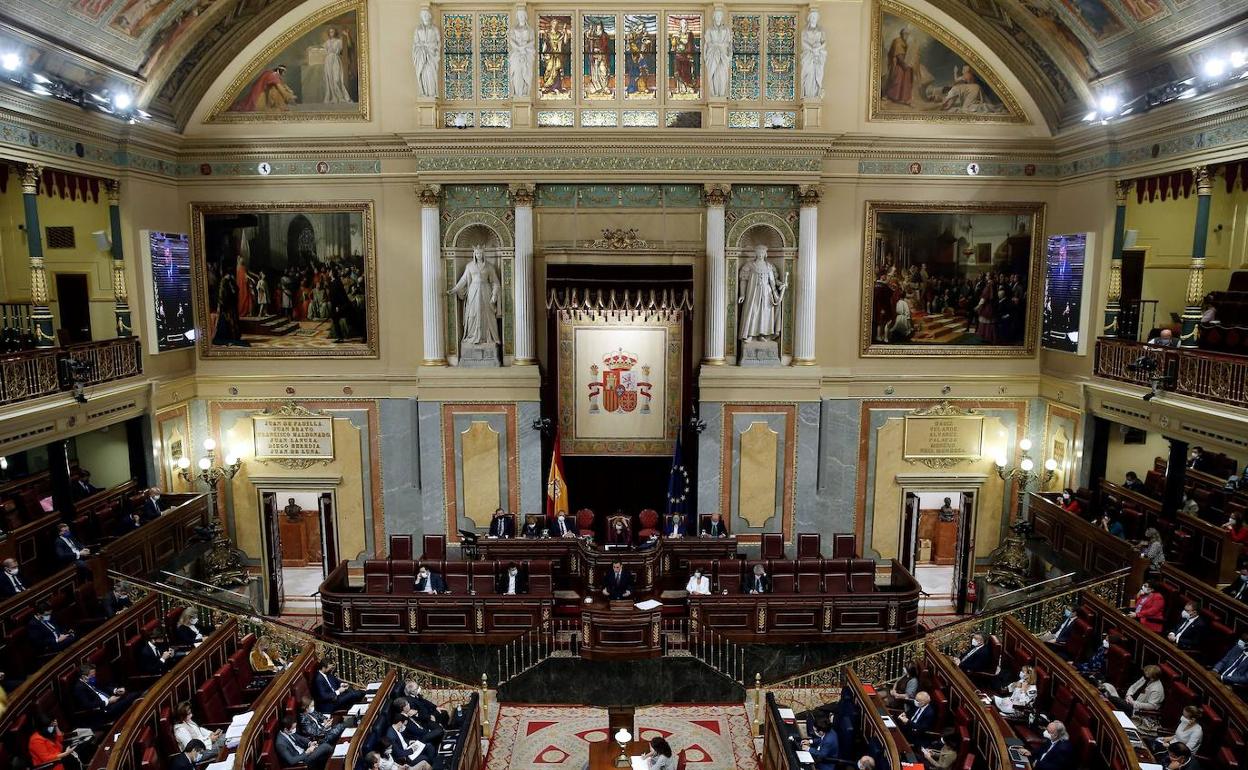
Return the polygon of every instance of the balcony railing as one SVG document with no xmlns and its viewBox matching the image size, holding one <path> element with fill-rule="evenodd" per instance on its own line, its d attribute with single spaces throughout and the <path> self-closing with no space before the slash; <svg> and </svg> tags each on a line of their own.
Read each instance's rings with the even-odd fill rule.
<svg viewBox="0 0 1248 770">
<path fill-rule="evenodd" d="M 1122 381 L 1148 387 L 1154 377 L 1163 377 L 1158 386 L 1162 390 L 1201 399 L 1241 406 L 1248 404 L 1248 357 L 1235 356 L 1187 348 L 1164 348 L 1130 340 L 1111 338 L 1100 338 L 1097 342 L 1095 356 L 1095 374 L 1100 377 Z M 1139 366 L 1142 359 L 1156 361 L 1156 367 Z"/>
<path fill-rule="evenodd" d="M 76 386 L 86 387 L 139 375 L 143 372 L 139 338 L 127 337 L 54 348 L 36 349 L 0 356 L 0 405 L 16 403 L 64 392 L 72 392 Z"/>
</svg>

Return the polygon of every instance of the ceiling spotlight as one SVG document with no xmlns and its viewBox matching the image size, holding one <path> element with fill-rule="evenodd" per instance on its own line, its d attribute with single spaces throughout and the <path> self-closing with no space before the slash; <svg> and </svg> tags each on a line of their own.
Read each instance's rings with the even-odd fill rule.
<svg viewBox="0 0 1248 770">
<path fill-rule="evenodd" d="M 1221 77 L 1226 72 L 1226 62 L 1219 58 L 1214 58 L 1209 60 L 1204 64 L 1203 73 L 1207 78 L 1214 79 Z"/>
<path fill-rule="evenodd" d="M 1242 51 L 1235 51 L 1228 56 L 1232 67 L 1238 69 L 1248 63 L 1248 52 Z"/>
<path fill-rule="evenodd" d="M 113 96 L 112 100 L 114 108 L 118 110 L 126 110 L 132 105 L 132 98 L 128 93 L 120 92 Z"/>
<path fill-rule="evenodd" d="M 0 65 L 5 71 L 12 72 L 19 68 L 21 63 L 21 57 L 15 52 L 7 52 L 0 56 Z"/>
<path fill-rule="evenodd" d="M 1100 98 L 1099 103 L 1100 112 L 1108 116 L 1113 115 L 1117 110 L 1119 106 L 1119 100 L 1117 96 L 1112 94 L 1106 94 Z"/>
<path fill-rule="evenodd" d="M 51 80 L 41 74 L 37 73 L 32 73 L 31 77 L 34 82 L 41 85 L 45 85 L 51 83 Z"/>
<path fill-rule="evenodd" d="M 1092 110 L 1085 115 L 1083 119 L 1086 122 L 1093 122 L 1097 120 L 1099 116 L 1099 114 L 1096 110 Z"/>
<path fill-rule="evenodd" d="M 1194 88 L 1188 88 L 1178 95 L 1177 99 L 1189 99 L 1197 95 L 1198 91 Z"/>
</svg>

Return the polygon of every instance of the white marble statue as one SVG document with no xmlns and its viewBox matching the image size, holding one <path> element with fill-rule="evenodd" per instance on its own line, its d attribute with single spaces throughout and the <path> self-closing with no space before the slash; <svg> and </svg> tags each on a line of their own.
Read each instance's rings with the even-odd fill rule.
<svg viewBox="0 0 1248 770">
<path fill-rule="evenodd" d="M 472 260 L 465 268 L 458 282 L 448 293 L 456 295 L 464 301 L 462 317 L 463 334 L 462 341 L 466 344 L 499 344 L 497 324 L 499 293 L 501 284 L 496 269 L 485 260 L 482 247 L 474 246 Z"/>
<path fill-rule="evenodd" d="M 825 35 L 819 26 L 819 12 L 813 8 L 808 12 L 807 25 L 802 33 L 801 56 L 801 98 L 821 98 L 823 91 L 824 70 L 828 54 Z"/>
<path fill-rule="evenodd" d="M 513 98 L 526 98 L 530 96 L 534 74 L 535 48 L 535 35 L 528 23 L 527 11 L 522 8 L 516 10 L 516 22 L 508 34 L 508 44 L 509 88 Z"/>
<path fill-rule="evenodd" d="M 439 29 L 433 24 L 432 13 L 427 7 L 420 11 L 420 23 L 413 34 L 412 51 L 412 60 L 417 76 L 420 95 L 427 98 L 436 98 L 438 94 L 438 72 L 441 50 L 441 37 Z"/>
<path fill-rule="evenodd" d="M 754 260 L 746 262 L 740 267 L 738 277 L 738 302 L 740 306 L 738 340 L 774 339 L 781 331 L 781 303 L 788 284 L 787 274 L 783 283 L 779 281 L 775 267 L 766 260 L 768 249 L 763 244 L 755 247 Z"/>
<path fill-rule="evenodd" d="M 709 96 L 715 98 L 727 97 L 729 91 L 732 48 L 732 33 L 724 20 L 724 12 L 717 8 L 712 15 L 712 24 L 705 32 L 703 46 L 703 60 L 706 70 Z"/>
</svg>

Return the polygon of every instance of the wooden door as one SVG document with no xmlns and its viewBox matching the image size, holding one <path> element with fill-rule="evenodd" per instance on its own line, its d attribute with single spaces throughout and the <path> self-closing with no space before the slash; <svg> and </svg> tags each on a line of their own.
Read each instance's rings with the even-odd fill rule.
<svg viewBox="0 0 1248 770">
<path fill-rule="evenodd" d="M 264 611 L 266 615 L 280 615 L 284 596 L 279 512 L 277 504 L 277 495 L 273 492 L 262 492 L 263 546 L 262 565 L 265 590 Z"/>
<path fill-rule="evenodd" d="M 958 524 L 959 534 L 954 563 L 953 588 L 955 613 L 962 614 L 967 611 L 970 581 L 974 578 L 974 527 L 973 516 L 975 508 L 975 491 L 964 491 L 961 496 L 961 510 Z"/>
<path fill-rule="evenodd" d="M 322 569 L 324 575 L 337 566 L 338 560 L 335 513 L 333 496 L 332 492 L 324 492 L 319 496 L 318 503 L 320 518 Z"/>
<path fill-rule="evenodd" d="M 903 519 L 901 558 L 902 565 L 913 574 L 916 565 L 917 553 L 917 543 L 920 512 L 920 500 L 918 495 L 907 491 L 905 495 Z"/>
<path fill-rule="evenodd" d="M 92 338 L 90 315 L 90 301 L 87 275 L 79 273 L 56 273 L 55 278 L 60 325 L 63 340 L 71 343 L 90 342 Z"/>
</svg>

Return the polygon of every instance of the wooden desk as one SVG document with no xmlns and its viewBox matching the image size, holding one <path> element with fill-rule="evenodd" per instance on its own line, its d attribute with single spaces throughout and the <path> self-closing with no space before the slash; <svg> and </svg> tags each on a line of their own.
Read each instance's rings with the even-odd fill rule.
<svg viewBox="0 0 1248 770">
<path fill-rule="evenodd" d="M 605 741 L 598 741 L 590 743 L 588 770 L 616 770 L 617 766 L 614 762 L 620 753 L 620 745 L 612 738 Z M 643 755 L 650 750 L 649 741 L 637 739 L 626 745 L 625 754 L 630 757 Z"/>
<path fill-rule="evenodd" d="M 662 606 L 649 610 L 641 610 L 634 607 L 632 599 L 610 602 L 596 597 L 592 604 L 584 604 L 581 614 L 581 656 L 590 660 L 623 659 L 636 659 L 656 657 L 662 654 L 661 624 Z"/>
</svg>

